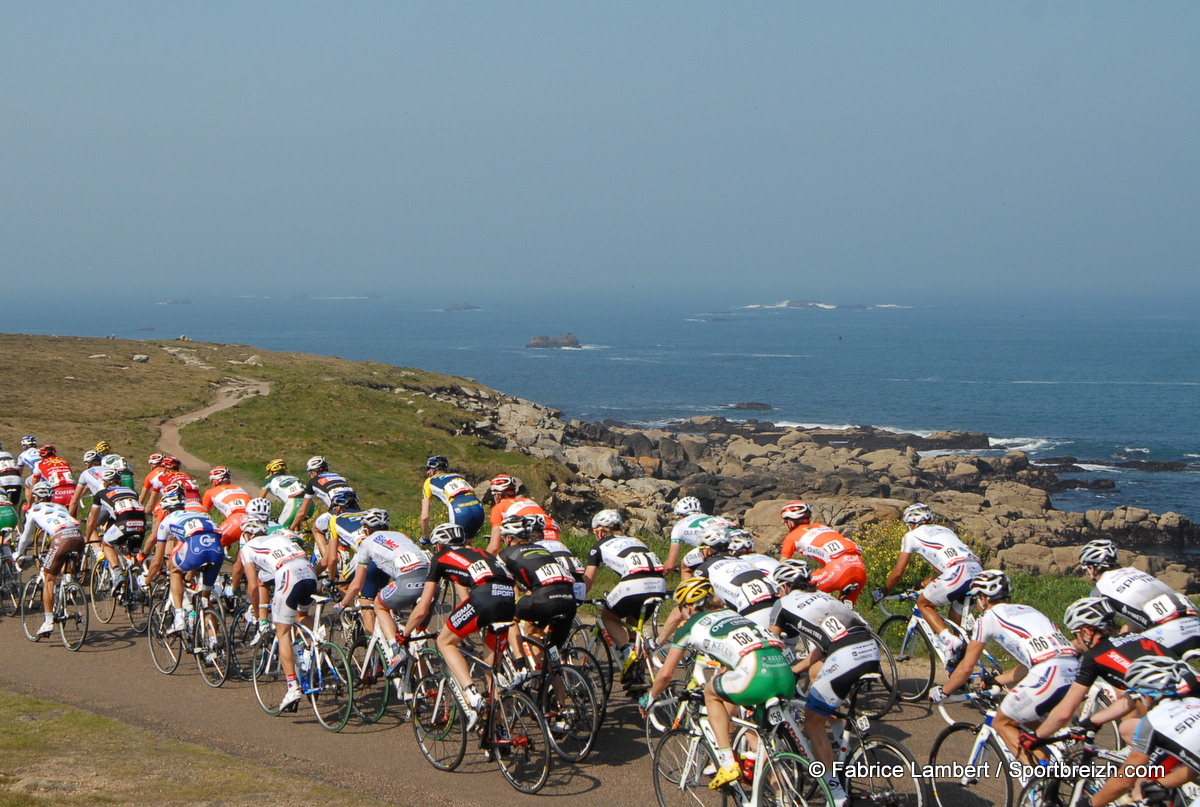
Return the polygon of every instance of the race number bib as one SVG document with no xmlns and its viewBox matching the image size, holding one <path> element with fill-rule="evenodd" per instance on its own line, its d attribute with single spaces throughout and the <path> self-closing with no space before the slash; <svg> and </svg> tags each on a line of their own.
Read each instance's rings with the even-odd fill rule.
<svg viewBox="0 0 1200 807">
<path fill-rule="evenodd" d="M 825 554 L 830 558 L 835 558 L 845 551 L 845 546 L 841 541 L 834 539 L 825 543 L 823 547 Z"/>
<path fill-rule="evenodd" d="M 653 552 L 645 551 L 647 552 L 634 552 L 625 556 L 627 567 L 626 575 L 631 575 L 643 573 L 658 572 L 662 573 L 663 567 L 661 562 Z"/>
<path fill-rule="evenodd" d="M 848 631 L 846 627 L 840 619 L 833 615 L 828 615 L 820 621 L 819 626 L 824 633 L 829 637 L 831 641 L 836 641 L 841 639 L 848 635 Z"/>
<path fill-rule="evenodd" d="M 1195 615 L 1195 610 L 1182 602 L 1182 597 L 1171 593 L 1165 593 L 1148 601 L 1143 607 L 1143 611 L 1153 623 L 1158 624 L 1172 620 L 1181 615 Z"/>
<path fill-rule="evenodd" d="M 737 650 L 740 657 L 756 650 L 762 649 L 764 645 L 760 637 L 755 631 L 748 627 L 738 627 L 728 634 L 727 638 Z"/>
<path fill-rule="evenodd" d="M 395 557 L 394 563 L 398 574 L 404 574 L 412 571 L 425 565 L 424 558 L 412 553 L 403 553 Z"/>
<path fill-rule="evenodd" d="M 205 520 L 194 518 L 183 523 L 182 531 L 185 538 L 190 538 L 197 534 L 209 531 L 208 524 Z"/>
<path fill-rule="evenodd" d="M 276 569 L 278 569 L 288 562 L 295 559 L 301 558 L 305 558 L 306 554 L 302 548 L 293 543 L 272 550 L 270 557 Z"/>
<path fill-rule="evenodd" d="M 549 585 L 563 583 L 574 583 L 574 578 L 565 574 L 562 566 L 557 561 L 540 566 L 535 569 L 535 575 L 538 581 L 542 585 Z"/>
<path fill-rule="evenodd" d="M 773 592 L 771 588 L 762 580 L 755 580 L 742 584 L 740 587 L 741 592 L 746 601 L 747 606 L 756 604 L 772 598 Z"/>
<path fill-rule="evenodd" d="M 1032 637 L 1028 640 L 1031 664 L 1037 664 L 1058 656 L 1075 655 L 1072 647 L 1060 632 L 1055 631 L 1055 633 L 1045 636 Z"/>
<path fill-rule="evenodd" d="M 480 560 L 473 563 L 468 567 L 467 571 L 477 585 L 480 583 L 495 576 L 489 564 L 484 560 Z"/>
<path fill-rule="evenodd" d="M 474 494 L 474 490 L 466 480 L 460 477 L 456 477 L 446 482 L 443 488 L 443 493 L 449 498 L 455 498 L 468 493 Z"/>
</svg>

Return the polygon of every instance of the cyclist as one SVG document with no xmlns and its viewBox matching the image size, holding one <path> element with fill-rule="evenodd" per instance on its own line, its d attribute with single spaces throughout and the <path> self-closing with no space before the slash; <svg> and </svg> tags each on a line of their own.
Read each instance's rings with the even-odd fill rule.
<svg viewBox="0 0 1200 807">
<path fill-rule="evenodd" d="M 328 503 L 329 510 L 315 519 L 312 529 L 315 556 L 318 560 L 314 564 L 319 573 L 326 573 L 336 577 L 340 573 L 349 573 L 352 568 L 339 569 L 339 549 L 344 547 L 348 553 L 356 551 L 363 534 L 361 520 L 364 512 L 358 502 L 356 493 L 347 487 L 333 492 Z"/>
<path fill-rule="evenodd" d="M 72 501 L 76 486 L 76 481 L 68 461 L 57 456 L 56 448 L 52 445 L 45 445 L 39 449 L 39 459 L 26 481 L 27 488 L 41 482 L 46 482 L 53 490 L 53 502 L 66 506 Z"/>
<path fill-rule="evenodd" d="M 703 512 L 702 504 L 697 497 L 685 496 L 675 503 L 673 510 L 679 520 L 672 528 L 667 559 L 664 565 L 664 570 L 667 574 L 676 570 L 683 545 L 693 548 L 698 545 L 698 538 L 705 525 L 712 517 Z"/>
<path fill-rule="evenodd" d="M 805 502 L 798 500 L 787 503 L 781 510 L 781 517 L 789 530 L 781 548 L 781 557 L 787 559 L 798 553 L 816 562 L 819 567 L 812 576 L 812 584 L 818 590 L 828 593 L 837 592 L 839 597 L 855 605 L 867 582 L 867 572 L 859 546 L 830 526 L 811 522 L 811 509 Z"/>
<path fill-rule="evenodd" d="M 420 520 L 422 535 L 427 537 L 430 523 L 431 502 L 435 497 L 447 508 L 448 522 L 462 527 L 468 541 L 478 532 L 485 519 L 484 508 L 476 496 L 474 490 L 463 476 L 449 471 L 449 462 L 446 457 L 438 455 L 429 458 L 426 462 L 426 479 L 424 483 Z"/>
<path fill-rule="evenodd" d="M 108 468 L 101 472 L 101 480 L 105 487 L 95 495 L 93 507 L 87 521 L 86 534 L 88 542 L 101 541 L 102 550 L 109 564 L 112 587 L 116 586 L 120 580 L 121 569 L 116 544 L 126 542 L 139 549 L 146 530 L 146 514 L 134 490 L 122 485 L 122 474 L 118 469 Z M 98 536 L 101 528 L 105 528 L 102 537 Z"/>
<path fill-rule="evenodd" d="M 219 531 L 207 514 L 188 510 L 185 495 L 179 488 L 168 488 L 159 504 L 164 515 L 155 532 L 156 549 L 147 576 L 147 586 L 152 583 L 161 569 L 166 552 L 168 538 L 175 543 L 170 559 L 170 593 L 175 615 L 174 624 L 167 632 L 172 635 L 186 629 L 185 612 L 182 605 L 185 575 L 199 570 L 203 572 L 201 591 L 211 591 L 225 558 L 221 548 Z"/>
<path fill-rule="evenodd" d="M 232 483 L 230 469 L 223 466 L 216 466 L 209 473 L 210 488 L 202 496 L 202 505 L 208 513 L 215 509 L 222 515 L 223 519 L 219 527 L 222 547 L 226 547 L 238 542 L 241 534 L 241 526 L 246 516 L 246 507 L 251 497 L 242 487 Z"/>
<path fill-rule="evenodd" d="M 415 605 L 420 598 L 429 571 L 429 557 L 405 533 L 390 530 L 390 514 L 384 509 L 369 509 L 362 514 L 360 522 L 363 535 L 351 564 L 354 574 L 337 607 L 338 611 L 354 603 L 357 596 L 374 602 L 374 610 L 362 610 L 363 624 L 367 631 L 374 631 L 374 619 L 378 618 L 381 630 L 386 640 L 384 647 L 389 664 L 388 675 L 392 675 L 405 658 L 397 641 L 397 626 L 392 612 Z"/>
<path fill-rule="evenodd" d="M 305 486 L 304 495 L 292 521 L 286 524 L 291 530 L 298 530 L 299 526 L 312 510 L 312 502 L 315 497 L 328 509 L 333 495 L 342 490 L 353 490 L 347 480 L 341 475 L 330 471 L 327 459 L 322 456 L 314 456 L 307 461 L 306 466 L 309 475 L 309 479 Z"/>
<path fill-rule="evenodd" d="M 1167 754 L 1171 756 L 1161 766 L 1168 771 L 1157 780 L 1161 788 L 1176 788 L 1200 776 L 1200 698 L 1194 696 L 1195 690 L 1189 690 L 1185 678 L 1191 671 L 1186 662 L 1164 657 L 1146 656 L 1133 662 L 1126 673 L 1125 680 L 1128 693 L 1142 719 L 1137 728 L 1125 763 L 1090 799 L 1090 807 L 1103 807 L 1131 791 L 1138 780 L 1135 775 L 1138 768 L 1150 765 L 1152 760 Z M 1171 800 L 1160 788 L 1154 803 L 1170 804 Z M 1143 785 L 1143 796 L 1147 797 L 1151 788 Z"/>
<path fill-rule="evenodd" d="M 1017 667 L 995 677 L 995 682 L 1011 689 L 1000 704 L 992 725 L 1014 755 L 1025 757 L 1020 741 L 1021 725 L 1038 725 L 1066 695 L 1077 674 L 1079 661 L 1077 652 L 1050 619 L 1030 606 L 1009 603 L 1011 594 L 1009 578 L 1001 570 L 987 570 L 977 574 L 970 590 L 981 613 L 963 659 L 950 674 L 945 685 L 932 687 L 928 697 L 936 704 L 967 683 L 988 641 L 995 640 L 1017 663 Z"/>
<path fill-rule="evenodd" d="M 632 657 L 633 646 L 624 623 L 638 620 L 647 601 L 665 598 L 666 586 L 662 564 L 654 553 L 639 539 L 621 534 L 623 519 L 616 510 L 606 509 L 598 512 L 590 522 L 596 542 L 588 554 L 585 566 L 584 581 L 588 592 L 594 584 L 599 567 L 604 564 L 621 578 L 605 597 L 600 616 L 605 628 L 620 650 L 623 670 Z"/>
<path fill-rule="evenodd" d="M 85 546 L 79 523 L 69 515 L 66 507 L 55 500 L 55 490 L 46 482 L 37 482 L 30 490 L 32 505 L 27 513 L 25 525 L 16 553 L 16 557 L 21 557 L 31 541 L 36 529 L 41 529 L 51 540 L 42 566 L 44 621 L 36 633 L 37 638 L 53 632 L 54 592 L 58 577 L 69 559 L 81 557 Z"/>
<path fill-rule="evenodd" d="M 515 618 L 532 626 L 530 633 L 536 640 L 546 636 L 551 646 L 561 649 L 569 636 L 577 607 L 574 591 L 574 577 L 549 550 L 532 541 L 539 521 L 533 516 L 511 515 L 505 518 L 501 526 L 506 547 L 497 557 L 518 587 L 528 593 L 516 601 Z M 514 624 L 509 631 L 509 645 L 518 659 L 525 659 L 518 625 Z"/>
<path fill-rule="evenodd" d="M 291 525 L 304 500 L 305 486 L 298 478 L 288 473 L 288 467 L 284 459 L 273 459 L 264 466 L 268 477 L 264 480 L 258 498 L 266 498 L 268 494 L 273 495 L 282 503 L 283 507 L 276 521 L 283 525 Z"/>
<path fill-rule="evenodd" d="M 876 605 L 900 582 L 913 554 L 918 554 L 934 568 L 936 573 L 922 582 L 922 590 L 916 601 L 918 610 L 942 643 L 949 669 L 963 650 L 963 641 L 947 627 L 937 608 L 950 605 L 949 620 L 960 626 L 967 596 L 973 579 L 983 570 L 980 560 L 953 531 L 946 527 L 933 524 L 934 514 L 927 505 L 918 503 L 907 507 L 902 517 L 909 530 L 904 536 L 895 567 L 888 575 L 884 588 L 871 593 Z"/>
<path fill-rule="evenodd" d="M 0 489 L 0 536 L 6 538 L 19 528 L 19 519 L 16 506 L 10 501 L 5 490 Z M 0 540 L 1 543 L 7 551 L 8 547 L 6 540 Z"/>
<path fill-rule="evenodd" d="M 17 460 L 8 452 L 2 450 L 0 445 L 0 493 L 12 506 L 16 507 L 20 505 L 23 488 L 20 466 Z"/>
<path fill-rule="evenodd" d="M 574 580 L 573 591 L 578 604 L 583 602 L 586 598 L 585 569 L 583 565 L 570 549 L 562 543 L 556 531 L 551 538 L 546 533 L 545 521 L 544 517 L 534 515 L 529 517 L 532 521 L 531 534 L 531 540 L 536 544 L 548 550 L 571 575 Z"/>
<path fill-rule="evenodd" d="M 1114 544 L 1107 540 L 1095 540 L 1081 547 L 1079 558 L 1086 579 L 1094 585 L 1093 596 L 1101 596 L 1108 600 L 1116 614 L 1125 620 L 1132 629 L 1140 631 L 1184 617 L 1196 617 L 1196 611 L 1191 602 L 1168 585 L 1149 574 L 1131 567 L 1117 568 L 1118 553 Z"/>
<path fill-rule="evenodd" d="M 427 579 L 419 601 L 413 610 L 400 639 L 401 643 L 428 620 L 441 581 L 452 582 L 469 590 L 467 597 L 451 612 L 438 636 L 437 647 L 463 696 L 469 732 L 477 724 L 483 699 L 471 679 L 468 665 L 459 648 L 463 639 L 493 623 L 512 621 L 515 613 L 514 588 L 513 581 L 495 557 L 483 550 L 467 546 L 467 537 L 461 525 L 446 523 L 433 528 L 428 538 L 437 548 L 430 563 Z M 484 661 L 490 663 L 495 650 L 494 638 L 489 635 Z"/>
<path fill-rule="evenodd" d="M 185 507 L 207 513 L 202 504 L 202 497 L 197 481 L 181 469 L 181 460 L 172 456 L 164 456 L 159 463 L 160 472 L 150 482 L 151 492 L 150 501 L 144 502 L 145 510 L 154 512 L 156 520 L 160 520 L 163 516 L 158 506 L 159 500 L 166 495 L 167 489 L 178 488 L 185 501 Z"/>
<path fill-rule="evenodd" d="M 499 553 L 502 546 L 501 531 L 500 527 L 504 519 L 509 516 L 540 516 L 544 525 L 543 533 L 545 538 L 557 540 L 559 536 L 559 527 L 538 503 L 526 496 L 518 496 L 518 488 L 516 480 L 508 474 L 499 474 L 491 480 L 490 491 L 493 502 L 490 515 L 492 529 L 487 550 L 494 554 Z"/>
<path fill-rule="evenodd" d="M 699 549 L 705 560 L 694 571 L 694 576 L 707 578 L 712 584 L 719 598 L 731 609 L 751 620 L 762 630 L 768 630 L 771 623 L 770 614 L 779 595 L 775 586 L 768 576 L 747 561 L 729 554 L 730 530 L 727 523 L 712 519 L 701 534 Z"/>
<path fill-rule="evenodd" d="M 811 682 L 806 701 L 804 728 L 812 746 L 814 755 L 829 772 L 833 771 L 834 754 L 828 731 L 835 712 L 844 705 L 855 683 L 866 675 L 880 673 L 880 651 L 869 625 L 850 605 L 826 592 L 814 590 L 812 571 L 804 561 L 794 558 L 783 561 L 773 574 L 773 582 L 787 592 L 775 602 L 770 613 L 771 630 L 791 639 L 804 637 L 811 648 L 807 656 L 790 667 L 795 674 L 807 673 Z M 847 797 L 836 777 L 831 773 L 827 782 L 836 804 L 844 804 Z"/>
<path fill-rule="evenodd" d="M 769 577 L 782 561 L 756 551 L 756 545 L 754 537 L 749 531 L 739 528 L 730 528 L 729 533 L 729 546 L 728 553 L 749 563 Z"/>
<path fill-rule="evenodd" d="M 242 533 L 248 539 L 238 554 L 247 579 L 247 586 L 259 620 L 259 633 L 252 642 L 257 645 L 264 638 L 270 624 L 265 616 L 268 608 L 265 583 L 273 581 L 275 585 L 270 611 L 277 637 L 280 665 L 285 673 L 287 688 L 279 707 L 281 712 L 302 698 L 303 694 L 297 681 L 292 633 L 292 626 L 298 621 L 305 622 L 318 589 L 316 575 L 304 549 L 293 539 L 299 536 L 290 530 L 267 534 L 267 521 L 253 518 L 242 521 Z"/>
<path fill-rule="evenodd" d="M 712 658 L 727 669 L 709 679 L 703 690 L 708 717 L 720 758 L 720 768 L 709 784 L 714 790 L 741 777 L 741 770 L 733 754 L 730 738 L 730 711 L 734 705 L 752 709 L 773 698 L 789 699 L 795 692 L 795 679 L 781 650 L 782 644 L 773 634 L 765 633 L 749 620 L 723 606 L 709 581 L 701 578 L 693 578 L 683 582 L 674 590 L 674 598 L 684 612 L 685 621 L 675 634 L 673 644 L 648 693 L 642 697 L 640 704 L 647 712 L 653 708 L 653 701 L 666 690 L 676 669 L 689 647 Z"/>
<path fill-rule="evenodd" d="M 105 487 L 100 478 L 100 473 L 103 469 L 101 462 L 102 458 L 100 454 L 94 450 L 89 450 L 83 454 L 84 469 L 80 472 L 68 509 L 72 517 L 78 517 L 78 509 L 85 491 L 94 498 Z"/>
<path fill-rule="evenodd" d="M 26 435 L 20 440 L 21 451 L 17 457 L 18 465 L 31 475 L 37 464 L 41 459 L 38 446 L 38 442 L 35 436 L 31 435 Z"/>
</svg>

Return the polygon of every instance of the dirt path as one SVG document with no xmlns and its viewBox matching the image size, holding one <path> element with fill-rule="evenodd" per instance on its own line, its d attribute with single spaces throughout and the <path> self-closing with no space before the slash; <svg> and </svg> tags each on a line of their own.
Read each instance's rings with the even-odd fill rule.
<svg viewBox="0 0 1200 807">
<path fill-rule="evenodd" d="M 167 454 L 180 458 L 185 468 L 197 473 L 207 473 L 213 465 L 191 454 L 182 446 L 180 438 L 180 428 L 202 420 L 215 413 L 232 407 L 249 397 L 269 395 L 271 387 L 269 382 L 242 377 L 228 377 L 216 392 L 216 399 L 214 403 L 202 409 L 172 418 L 161 425 L 161 433 L 156 445 L 158 449 Z"/>
</svg>

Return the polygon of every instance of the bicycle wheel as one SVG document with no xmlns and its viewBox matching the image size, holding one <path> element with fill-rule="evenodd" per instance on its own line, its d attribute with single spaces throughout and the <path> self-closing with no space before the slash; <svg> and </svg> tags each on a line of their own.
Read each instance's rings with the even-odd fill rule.
<svg viewBox="0 0 1200 807">
<path fill-rule="evenodd" d="M 231 664 L 228 632 L 222 615 L 217 608 L 206 607 L 197 616 L 196 628 L 193 634 L 194 653 L 201 676 L 210 687 L 220 687 L 225 681 L 229 673 Z"/>
<path fill-rule="evenodd" d="M 78 651 L 86 639 L 89 621 L 89 611 L 86 594 L 79 584 L 72 582 L 62 586 L 59 593 L 61 601 L 57 603 L 59 632 L 64 645 L 71 651 Z"/>
<path fill-rule="evenodd" d="M 937 804 L 941 807 L 1011 807 L 1013 800 L 1013 782 L 1006 770 L 1005 756 L 995 737 L 989 737 L 980 744 L 979 732 L 982 727 L 967 723 L 957 723 L 944 729 L 934 741 L 929 760 L 934 774 L 930 785 Z"/>
<path fill-rule="evenodd" d="M 421 678 L 414 686 L 411 719 L 418 745 L 424 757 L 438 770 L 454 771 L 463 760 L 467 745 L 466 719 L 447 679 L 438 673 Z"/>
<path fill-rule="evenodd" d="M 1118 751 L 1125 746 L 1124 739 L 1120 736 L 1119 727 L 1120 720 L 1113 720 L 1095 734 L 1095 743 L 1098 747 L 1110 751 Z M 1113 704 L 1105 692 L 1101 691 L 1097 694 L 1092 712 L 1093 714 L 1107 708 Z"/>
<path fill-rule="evenodd" d="M 896 669 L 895 683 L 899 699 L 910 703 L 924 698 L 933 684 L 938 659 L 925 634 L 919 626 L 909 630 L 910 616 L 893 616 L 884 621 L 877 633 L 894 658 Z"/>
<path fill-rule="evenodd" d="M 174 623 L 174 610 L 169 598 L 158 601 L 151 611 L 148 629 L 148 644 L 154 665 L 162 674 L 171 674 L 177 669 L 183 654 L 183 639 L 182 632 L 171 635 L 167 633 Z"/>
<path fill-rule="evenodd" d="M 805 807 L 822 804 L 832 807 L 834 802 L 824 778 L 809 776 L 809 760 L 792 753 L 769 754 L 764 759 L 760 751 L 760 764 L 765 766 L 758 775 L 763 780 L 760 803 L 765 807 Z M 808 798 L 803 797 L 802 789 L 808 789 L 810 793 Z"/>
<path fill-rule="evenodd" d="M 661 738 L 670 730 L 681 727 L 688 728 L 688 723 L 682 723 L 677 728 L 674 724 L 679 714 L 679 698 L 685 688 L 682 681 L 672 681 L 667 688 L 655 702 L 652 709 L 645 714 L 645 735 L 648 751 L 652 754 Z"/>
<path fill-rule="evenodd" d="M 255 657 L 252 667 L 252 680 L 256 697 L 261 707 L 268 715 L 275 716 L 282 714 L 279 706 L 288 690 L 286 677 L 279 655 L 279 644 L 277 640 L 269 637 L 263 640 L 256 649 Z"/>
<path fill-rule="evenodd" d="M 653 754 L 653 783 L 659 807 L 694 807 L 700 805 L 719 807 L 733 803 L 727 787 L 714 790 L 709 787 L 709 782 L 721 765 L 699 736 L 686 729 L 676 729 L 666 733 L 660 740 Z"/>
<path fill-rule="evenodd" d="M 606 715 L 607 705 L 601 664 L 592 653 L 581 647 L 565 644 L 561 651 L 563 664 L 576 668 L 587 680 L 592 689 L 597 708 L 597 726 L 602 725 Z"/>
<path fill-rule="evenodd" d="M 896 664 L 891 652 L 879 636 L 874 637 L 880 651 L 880 670 L 879 677 L 865 677 L 860 680 L 852 696 L 851 708 L 855 714 L 866 716 L 872 720 L 879 720 L 889 713 L 894 706 L 898 696 L 896 689 Z"/>
<path fill-rule="evenodd" d="M 931 803 L 927 781 L 912 774 L 917 767 L 915 758 L 902 744 L 883 737 L 867 736 L 850 755 L 843 770 L 854 772 L 855 776 L 841 775 L 844 788 L 852 803 L 886 804 L 890 807 L 928 807 Z"/>
<path fill-rule="evenodd" d="M 111 584 L 109 566 L 106 559 L 98 564 L 92 571 L 90 584 L 92 608 L 97 619 L 102 623 L 108 624 L 115 615 L 117 604 L 117 598 Z"/>
<path fill-rule="evenodd" d="M 360 636 L 352 645 L 349 652 L 349 659 L 353 681 L 355 714 L 366 724 L 374 724 L 383 717 L 387 707 L 391 690 L 391 682 L 385 675 L 387 664 L 382 648 L 378 643 L 371 649 L 371 636 Z"/>
<path fill-rule="evenodd" d="M 255 661 L 259 657 L 258 648 L 250 644 L 258 632 L 258 624 L 256 620 L 247 622 L 246 615 L 249 611 L 249 606 L 243 606 L 235 611 L 229 622 L 230 656 L 230 674 L 236 676 L 242 680 L 249 681 L 253 680 L 253 669 Z"/>
<path fill-rule="evenodd" d="M 569 636 L 568 644 L 583 648 L 593 655 L 597 660 L 599 665 L 605 700 L 606 704 L 611 697 L 615 668 L 615 663 L 613 653 L 607 642 L 601 635 L 594 633 L 594 629 L 589 626 L 581 626 L 574 629 Z"/>
<path fill-rule="evenodd" d="M 492 734 L 489 744 L 504 776 L 515 789 L 525 794 L 537 794 L 549 778 L 551 764 L 551 747 L 545 722 L 533 701 L 521 691 L 508 691 L 499 696 Z"/>
<path fill-rule="evenodd" d="M 4 558 L 0 558 L 0 616 L 7 617 L 15 616 L 20 611 L 21 590 L 20 577 L 13 564 Z"/>
<path fill-rule="evenodd" d="M 19 610 L 26 638 L 34 642 L 38 641 L 37 630 L 44 622 L 43 599 L 43 584 L 40 575 L 36 575 L 26 582 L 20 601 Z"/>
<path fill-rule="evenodd" d="M 353 708 L 353 679 L 344 651 L 336 644 L 327 641 L 317 646 L 313 651 L 314 665 L 309 675 L 306 690 L 317 718 L 325 729 L 332 732 L 339 732 L 347 723 Z"/>
<path fill-rule="evenodd" d="M 592 686 L 579 670 L 566 664 L 559 668 L 563 692 L 560 704 L 557 688 L 553 684 L 547 687 L 545 695 L 547 702 L 543 704 L 549 736 L 554 752 L 563 759 L 570 762 L 579 762 L 585 759 L 592 749 L 599 727 L 599 715 Z"/>
<path fill-rule="evenodd" d="M 123 598 L 126 614 L 132 628 L 137 634 L 146 633 L 151 611 L 151 600 L 148 592 L 133 579 L 131 590 L 130 583 L 132 575 L 127 574 L 126 579 L 119 584 L 118 590 L 114 593 L 114 597 L 118 599 Z"/>
</svg>

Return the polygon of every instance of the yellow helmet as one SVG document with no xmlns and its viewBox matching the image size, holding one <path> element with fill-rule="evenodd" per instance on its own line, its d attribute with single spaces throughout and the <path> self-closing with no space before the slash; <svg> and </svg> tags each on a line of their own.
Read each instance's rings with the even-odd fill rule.
<svg viewBox="0 0 1200 807">
<path fill-rule="evenodd" d="M 267 463 L 265 467 L 266 473 L 271 474 L 283 473 L 287 471 L 287 463 L 282 459 L 273 459 Z"/>
<path fill-rule="evenodd" d="M 705 578 L 693 577 L 682 583 L 676 588 L 673 595 L 676 602 L 680 605 L 694 605 L 702 602 L 709 597 L 715 595 L 715 591 L 711 583 Z"/>
<path fill-rule="evenodd" d="M 94 450 L 98 453 L 103 454 L 107 454 L 111 452 L 112 448 L 109 442 L 105 440 L 101 440 L 95 445 Z"/>
</svg>

